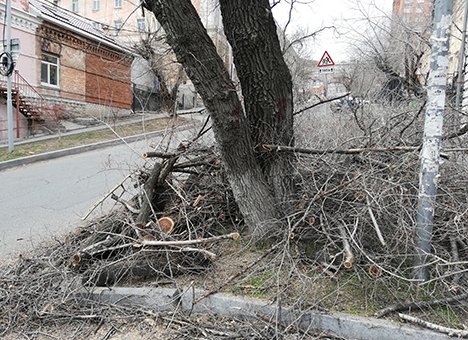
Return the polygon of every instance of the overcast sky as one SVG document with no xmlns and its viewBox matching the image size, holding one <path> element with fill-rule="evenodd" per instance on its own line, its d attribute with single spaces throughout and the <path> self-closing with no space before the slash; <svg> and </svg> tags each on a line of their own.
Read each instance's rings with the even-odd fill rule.
<svg viewBox="0 0 468 340">
<path fill-rule="evenodd" d="M 382 20 L 390 15 L 393 1 L 389 0 L 315 0 L 311 1 L 305 0 L 300 0 L 301 4 L 296 4 L 292 14 L 291 26 L 287 29 L 287 33 L 291 34 L 298 29 L 305 29 L 310 33 L 317 31 L 323 27 L 328 26 L 335 26 L 336 30 L 330 29 L 318 34 L 315 39 L 310 39 L 307 46 L 309 53 L 309 57 L 317 60 L 321 58 L 325 50 L 327 50 L 335 63 L 345 62 L 352 54 L 352 39 L 349 39 L 354 35 L 353 30 L 363 31 L 365 23 L 363 17 L 368 17 L 374 20 Z M 276 19 L 283 28 L 288 19 L 289 7 L 288 0 L 283 0 L 273 8 L 273 13 Z"/>
</svg>

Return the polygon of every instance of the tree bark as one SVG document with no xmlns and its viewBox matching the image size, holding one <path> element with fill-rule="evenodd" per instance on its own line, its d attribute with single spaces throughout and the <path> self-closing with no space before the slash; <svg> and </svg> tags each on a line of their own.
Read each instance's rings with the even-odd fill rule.
<svg viewBox="0 0 468 340">
<path fill-rule="evenodd" d="M 262 169 L 254 151 L 255 143 L 251 135 L 251 131 L 233 82 L 230 78 L 221 58 L 217 53 L 215 46 L 209 37 L 195 9 L 189 0 L 146 0 L 145 7 L 153 12 L 165 31 L 169 45 L 173 48 L 178 60 L 185 68 L 186 72 L 200 95 L 212 117 L 215 137 L 219 145 L 229 181 L 237 202 L 251 233 L 260 238 L 270 231 L 271 226 L 276 224 L 277 219 L 281 217 L 274 194 L 264 177 Z"/>
<path fill-rule="evenodd" d="M 292 81 L 289 69 L 285 62 L 277 34 L 277 29 L 268 0 L 247 1 L 243 0 L 220 0 L 224 30 L 233 50 L 234 61 L 242 89 L 246 114 L 251 130 L 254 145 L 268 144 L 272 141 L 277 141 L 293 147 L 293 106 Z M 264 154 L 259 159 L 262 170 L 267 180 L 273 189 L 276 198 L 284 202 L 292 190 L 292 183 L 287 175 L 292 173 L 291 164 L 288 156 L 271 153 Z"/>
</svg>

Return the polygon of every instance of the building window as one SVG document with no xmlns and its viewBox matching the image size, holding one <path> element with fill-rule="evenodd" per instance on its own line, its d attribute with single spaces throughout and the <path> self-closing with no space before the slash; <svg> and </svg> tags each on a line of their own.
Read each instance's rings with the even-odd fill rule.
<svg viewBox="0 0 468 340">
<path fill-rule="evenodd" d="M 41 62 L 41 83 L 44 85 L 54 86 L 58 87 L 59 83 L 59 58 L 55 56 L 47 54 L 43 54 Z"/>
<path fill-rule="evenodd" d="M 72 12 L 77 13 L 78 11 L 78 0 L 72 0 Z"/>
<path fill-rule="evenodd" d="M 409 4 L 413 1 L 411 0 L 405 0 L 406 5 L 407 4 Z"/>
<path fill-rule="evenodd" d="M 139 32 L 144 32 L 145 30 L 145 19 L 141 18 L 139 19 L 137 19 L 137 28 Z"/>
<path fill-rule="evenodd" d="M 100 0 L 93 0 L 93 11 L 99 11 L 100 7 Z"/>
<path fill-rule="evenodd" d="M 122 22 L 121 20 L 118 20 L 114 21 L 114 26 L 117 31 L 121 30 L 122 26 Z"/>
<path fill-rule="evenodd" d="M 411 8 L 409 7 L 405 7 L 403 10 L 403 12 L 407 14 L 410 13 L 411 13 Z"/>
<path fill-rule="evenodd" d="M 114 8 L 122 8 L 122 0 L 114 0 Z"/>
<path fill-rule="evenodd" d="M 419 13 L 423 13 L 423 11 L 421 7 L 417 7 L 415 10 L 415 12 L 421 14 Z"/>
<path fill-rule="evenodd" d="M 424 3 L 424 0 L 417 0 L 417 3 Z"/>
</svg>

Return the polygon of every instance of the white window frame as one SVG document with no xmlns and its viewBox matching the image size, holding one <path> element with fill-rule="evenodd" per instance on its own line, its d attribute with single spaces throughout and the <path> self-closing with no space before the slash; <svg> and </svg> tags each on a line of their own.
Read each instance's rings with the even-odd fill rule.
<svg viewBox="0 0 468 340">
<path fill-rule="evenodd" d="M 122 0 L 114 0 L 114 8 L 122 8 Z"/>
<path fill-rule="evenodd" d="M 137 28 L 138 32 L 145 32 L 146 28 L 146 23 L 144 18 L 138 18 L 137 21 Z"/>
<path fill-rule="evenodd" d="M 93 11 L 99 11 L 100 9 L 100 0 L 93 0 Z"/>
<path fill-rule="evenodd" d="M 78 0 L 72 0 L 71 2 L 72 10 L 71 8 L 72 12 L 77 13 L 78 13 L 79 9 L 79 4 Z"/>
<path fill-rule="evenodd" d="M 123 25 L 122 20 L 118 19 L 120 20 L 115 20 L 114 23 L 114 27 L 116 31 L 120 31 L 121 30 Z"/>
<path fill-rule="evenodd" d="M 60 83 L 59 84 L 60 76 L 60 60 L 58 56 L 50 54 L 45 53 L 41 54 L 49 58 L 55 59 L 55 62 L 50 61 L 41 59 L 41 84 L 47 86 L 54 87 L 58 88 Z M 55 67 L 56 69 L 56 84 L 54 84 L 51 80 L 51 68 L 52 68 Z M 43 76 L 43 66 L 46 66 L 47 70 L 47 72 L 46 76 L 47 80 L 45 81 L 42 80 Z"/>
</svg>

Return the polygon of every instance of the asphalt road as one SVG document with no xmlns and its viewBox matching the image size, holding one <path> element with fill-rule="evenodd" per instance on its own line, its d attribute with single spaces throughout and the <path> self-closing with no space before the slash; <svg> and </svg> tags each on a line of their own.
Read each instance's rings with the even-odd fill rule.
<svg viewBox="0 0 468 340">
<path fill-rule="evenodd" d="M 10 258 L 19 252 L 24 252 L 41 243 L 63 234 L 82 224 L 81 217 L 104 195 L 116 185 L 133 170 L 143 163 L 142 153 L 163 140 L 161 136 L 149 140 L 132 143 L 128 145 L 121 145 L 27 165 L 6 170 L 0 171 L 0 258 Z M 189 139 L 193 131 L 177 132 L 177 136 L 171 136 L 171 145 L 178 145 L 180 140 Z M 96 210 L 94 216 L 106 211 L 114 203 L 109 200 L 103 207 Z M 169 136 L 165 135 L 164 143 L 168 142 Z"/>
</svg>

